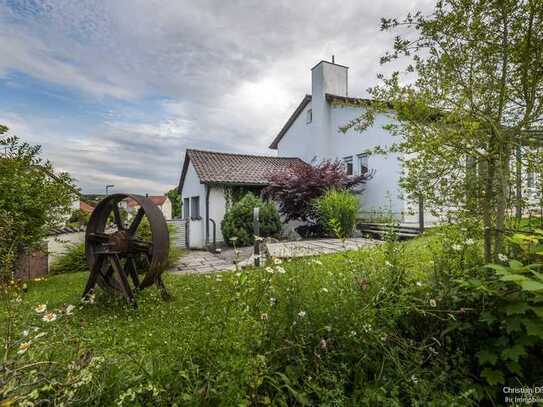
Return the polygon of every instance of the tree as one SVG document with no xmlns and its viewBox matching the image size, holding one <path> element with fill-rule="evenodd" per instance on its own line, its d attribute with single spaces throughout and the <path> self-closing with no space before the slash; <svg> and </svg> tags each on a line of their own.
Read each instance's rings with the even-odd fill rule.
<svg viewBox="0 0 543 407">
<path fill-rule="evenodd" d="M 4 136 L 8 129 L 4 126 L 0 126 L 0 146 L 3 150 L 0 159 L 0 223 L 0 260 L 1 272 L 0 277 L 3 282 L 10 279 L 17 258 L 24 249 L 30 248 L 41 242 L 47 235 L 49 230 L 62 225 L 70 211 L 70 206 L 75 196 L 76 189 L 73 184 L 72 178 L 66 173 L 55 174 L 51 162 L 42 160 L 39 156 L 41 146 L 33 146 L 21 141 L 16 136 Z"/>
<path fill-rule="evenodd" d="M 484 236 L 486 261 L 496 260 L 502 250 L 507 218 L 513 206 L 522 206 L 525 200 L 515 181 L 511 169 L 515 151 L 518 161 L 517 170 L 528 167 L 542 171 L 542 157 L 539 150 L 542 138 L 543 96 L 543 2 L 536 0 L 508 0 L 482 1 L 444 0 L 438 2 L 433 13 L 428 17 L 419 12 L 402 20 L 382 19 L 382 30 L 407 28 L 407 34 L 395 37 L 393 51 L 386 53 L 381 63 L 407 61 L 405 71 L 397 71 L 387 78 L 381 75 L 382 84 L 369 90 L 374 102 L 364 108 L 362 115 L 345 127 L 364 130 L 373 124 L 377 112 L 392 115 L 396 121 L 386 127 L 399 138 L 395 145 L 378 148 L 382 152 L 400 152 L 405 156 L 402 186 L 412 199 L 423 197 L 427 205 L 441 213 L 448 211 L 451 216 L 473 224 Z"/>
<path fill-rule="evenodd" d="M 358 176 L 347 176 L 342 161 L 324 161 L 317 165 L 310 165 L 303 163 L 295 164 L 284 171 L 271 177 L 269 186 L 262 191 L 265 196 L 278 202 L 280 213 L 285 216 L 285 221 L 294 220 L 316 220 L 313 201 L 322 196 L 330 189 L 345 190 L 351 189 L 365 182 L 370 176 L 366 175 Z"/>
<path fill-rule="evenodd" d="M 259 216 L 260 228 L 260 237 L 266 237 L 275 236 L 281 232 L 281 224 L 279 215 L 276 208 L 272 203 L 264 202 L 258 197 L 251 193 L 247 193 L 242 199 L 234 203 L 231 208 L 227 211 L 221 224 L 221 228 L 224 239 L 227 244 L 232 244 L 231 238 L 236 238 L 236 246 L 246 246 L 254 244 L 254 230 L 253 209 L 257 207 L 260 208 Z"/>
<path fill-rule="evenodd" d="M 177 188 L 172 188 L 172 189 L 168 191 L 165 195 L 170 199 L 172 206 L 172 218 L 180 218 L 181 216 L 181 196 Z"/>
</svg>

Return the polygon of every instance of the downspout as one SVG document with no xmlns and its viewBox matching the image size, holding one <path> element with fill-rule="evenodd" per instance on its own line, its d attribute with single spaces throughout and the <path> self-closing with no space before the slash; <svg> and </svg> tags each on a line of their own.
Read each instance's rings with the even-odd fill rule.
<svg viewBox="0 0 543 407">
<path fill-rule="evenodd" d="M 205 243 L 206 249 L 209 245 L 209 206 L 210 188 L 208 184 L 205 184 L 206 193 L 205 204 Z"/>
</svg>

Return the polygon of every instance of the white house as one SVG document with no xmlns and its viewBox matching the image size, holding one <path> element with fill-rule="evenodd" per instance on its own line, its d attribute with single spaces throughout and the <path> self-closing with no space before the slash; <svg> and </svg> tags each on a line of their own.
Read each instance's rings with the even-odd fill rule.
<svg viewBox="0 0 543 407">
<path fill-rule="evenodd" d="M 214 243 L 223 243 L 223 237 L 221 231 L 221 223 L 228 207 L 236 197 L 236 190 L 251 191 L 257 194 L 268 184 L 269 177 L 286 169 L 295 162 L 301 162 L 300 158 L 277 157 L 235 154 L 187 149 L 185 155 L 179 186 L 179 190 L 183 200 L 183 218 L 187 221 L 186 234 L 186 245 L 190 248 L 204 248 Z"/>
<path fill-rule="evenodd" d="M 382 127 L 392 119 L 383 114 L 377 116 L 373 127 L 361 134 L 352 130 L 343 133 L 338 129 L 360 115 L 363 104 L 369 100 L 350 97 L 348 91 L 348 67 L 322 60 L 311 69 L 311 80 L 312 94 L 305 96 L 272 142 L 269 148 L 277 151 L 277 157 L 251 156 L 191 150 L 186 152 L 179 188 L 183 201 L 184 218 L 189 222 L 189 247 L 204 247 L 211 243 L 213 220 L 216 226 L 215 235 L 217 242 L 222 241 L 220 226 L 228 204 L 225 193 L 230 187 L 238 185 L 265 187 L 270 174 L 291 164 L 293 160 L 301 160 L 307 163 L 315 163 L 325 160 L 341 160 L 345 163 L 347 174 L 358 175 L 368 171 L 373 172 L 373 177 L 364 187 L 364 191 L 360 193 L 360 218 L 370 219 L 392 217 L 401 222 L 419 226 L 418 204 L 407 202 L 399 185 L 402 168 L 398 155 L 394 154 L 370 156 L 367 151 L 378 145 L 390 145 L 394 138 Z M 434 221 L 428 213 L 424 215 L 425 224 Z"/>
<path fill-rule="evenodd" d="M 348 67 L 325 61 L 321 61 L 311 69 L 311 81 L 312 95 L 306 95 L 282 128 L 269 147 L 277 151 L 279 156 L 293 156 L 302 158 L 305 162 L 318 162 L 326 159 L 344 161 L 348 173 L 356 176 L 370 170 L 374 177 L 364 186 L 364 190 L 360 195 L 360 217 L 368 219 L 391 217 L 402 223 L 411 223 L 415 226 L 419 223 L 418 203 L 408 203 L 399 185 L 402 169 L 400 158 L 397 154 L 379 155 L 369 155 L 366 151 L 380 145 L 391 145 L 394 141 L 392 135 L 381 127 L 392 120 L 384 114 L 378 114 L 372 127 L 363 133 L 350 129 L 346 133 L 339 131 L 341 127 L 360 116 L 364 104 L 371 102 L 366 99 L 349 97 Z M 427 213 L 424 218 L 426 223 L 436 221 Z"/>
<path fill-rule="evenodd" d="M 360 201 L 360 218 L 369 220 L 377 218 L 394 218 L 399 222 L 417 227 L 422 220 L 426 226 L 439 220 L 423 209 L 420 217 L 418 202 L 408 202 L 400 187 L 400 178 L 402 174 L 401 156 L 397 154 L 371 155 L 366 152 L 377 146 L 390 145 L 394 142 L 393 136 L 382 127 L 394 119 L 388 115 L 382 114 L 377 115 L 373 126 L 361 134 L 351 129 L 344 133 L 339 128 L 360 116 L 364 107 L 371 100 L 350 97 L 348 86 L 348 67 L 331 62 L 321 61 L 311 69 L 311 95 L 305 95 L 300 103 L 272 142 L 269 148 L 277 151 L 277 157 L 251 156 L 190 150 L 186 152 L 179 188 L 184 201 L 184 217 L 189 221 L 190 247 L 205 247 L 212 237 L 212 220 L 216 225 L 216 240 L 221 241 L 220 225 L 228 205 L 228 190 L 236 186 L 249 186 L 262 189 L 268 182 L 269 175 L 292 164 L 293 160 L 301 160 L 307 163 L 315 163 L 325 160 L 343 160 L 348 174 L 357 175 L 370 171 L 374 175 L 364 186 L 363 192 L 358 193 Z M 539 181 L 533 173 L 523 174 L 523 187 L 531 205 L 540 204 L 536 194 L 539 190 Z"/>
</svg>

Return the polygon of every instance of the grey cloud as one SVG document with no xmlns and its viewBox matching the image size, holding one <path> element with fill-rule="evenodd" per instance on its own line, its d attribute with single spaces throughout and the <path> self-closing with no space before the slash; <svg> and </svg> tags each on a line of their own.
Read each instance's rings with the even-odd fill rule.
<svg viewBox="0 0 543 407">
<path fill-rule="evenodd" d="M 101 188 L 106 179 L 115 178 L 122 188 L 154 189 L 153 194 L 177 182 L 183 150 L 189 146 L 229 151 L 267 153 L 266 147 L 303 95 L 310 92 L 310 67 L 334 53 L 338 62 L 350 66 L 351 95 L 362 95 L 367 87 L 376 83 L 375 75 L 379 72 L 378 58 L 391 43 L 391 35 L 378 32 L 380 16 L 399 16 L 416 9 L 428 9 L 434 1 L 299 1 L 197 1 L 120 0 L 112 1 L 50 0 L 40 2 L 21 2 L 18 7 L 5 0 L 0 0 L 0 52 L 8 57 L 0 59 L 0 75 L 15 68 L 42 80 L 64 85 L 99 99 L 136 100 L 147 98 L 164 98 L 163 113 L 159 118 L 139 111 L 144 119 L 135 124 L 130 122 L 130 113 L 120 119 L 113 112 L 93 129 L 87 129 L 83 135 L 62 134 L 40 140 L 54 160 L 76 175 L 85 189 Z M 23 118 L 30 129 L 39 129 L 38 119 Z"/>
</svg>

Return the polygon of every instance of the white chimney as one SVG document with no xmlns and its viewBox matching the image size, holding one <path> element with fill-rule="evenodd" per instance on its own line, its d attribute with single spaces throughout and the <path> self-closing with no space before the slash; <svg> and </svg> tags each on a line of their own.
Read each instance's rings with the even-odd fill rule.
<svg viewBox="0 0 543 407">
<path fill-rule="evenodd" d="M 339 96 L 348 96 L 348 67 L 325 61 L 321 61 L 311 69 L 312 75 L 312 97 L 314 98 L 320 96 L 320 95 L 331 94 Z"/>
<path fill-rule="evenodd" d="M 326 99 L 326 94 L 330 94 L 340 96 L 348 96 L 348 67 L 325 61 L 321 61 L 311 69 L 312 77 L 312 99 L 311 103 L 312 115 L 312 138 L 315 145 L 314 148 L 318 153 L 317 158 L 319 161 L 330 157 L 330 150 L 329 142 L 332 130 L 330 123 L 330 106 Z"/>
</svg>

